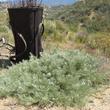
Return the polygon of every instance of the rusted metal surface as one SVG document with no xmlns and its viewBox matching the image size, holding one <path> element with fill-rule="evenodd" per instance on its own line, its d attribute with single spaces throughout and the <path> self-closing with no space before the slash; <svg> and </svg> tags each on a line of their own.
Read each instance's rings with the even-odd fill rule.
<svg viewBox="0 0 110 110">
<path fill-rule="evenodd" d="M 40 57 L 40 53 L 42 49 L 41 42 L 41 34 L 38 34 L 40 22 L 41 24 L 42 22 L 43 8 L 41 7 L 31 8 L 27 7 L 29 8 L 9 8 L 8 10 L 9 14 L 10 24 L 12 28 L 13 36 L 14 34 L 15 44 L 15 53 L 16 61 L 18 62 L 23 60 L 24 59 L 29 59 L 30 53 L 31 53 L 36 56 L 39 57 Z M 23 39 L 20 38 L 20 35 L 22 35 Z M 25 40 L 26 46 L 24 43 Z M 22 53 L 21 55 L 19 54 Z"/>
</svg>

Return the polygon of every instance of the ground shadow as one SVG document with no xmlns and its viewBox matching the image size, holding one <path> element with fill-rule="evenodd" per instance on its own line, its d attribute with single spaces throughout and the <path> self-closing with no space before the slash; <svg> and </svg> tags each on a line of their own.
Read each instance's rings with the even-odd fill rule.
<svg viewBox="0 0 110 110">
<path fill-rule="evenodd" d="M 0 67 L 1 69 L 5 69 L 12 65 L 9 59 L 1 59 L 0 57 Z"/>
</svg>

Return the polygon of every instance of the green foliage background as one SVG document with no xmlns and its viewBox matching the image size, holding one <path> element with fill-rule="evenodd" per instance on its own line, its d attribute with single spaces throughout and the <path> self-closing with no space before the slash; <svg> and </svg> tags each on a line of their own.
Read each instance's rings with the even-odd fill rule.
<svg viewBox="0 0 110 110">
<path fill-rule="evenodd" d="M 70 24 L 75 28 L 76 27 L 77 29 L 77 25 L 81 22 L 79 21 L 83 21 L 87 28 L 89 32 L 95 32 L 106 31 L 110 31 L 110 2 L 109 0 L 85 0 L 85 2 L 79 1 L 72 5 L 63 6 L 59 6 L 51 8 L 50 9 L 48 13 L 49 15 L 46 17 L 49 19 L 60 19 Z M 93 18 L 92 19 L 91 21 L 90 18 L 90 17 L 92 13 L 93 12 L 95 13 Z"/>
<path fill-rule="evenodd" d="M 6 38 L 8 42 L 13 43 L 14 39 L 13 41 L 13 37 L 12 34 L 11 29 L 8 22 L 9 20 L 8 21 L 8 16 L 7 11 L 3 9 L 4 10 L 0 10 L 0 38 L 2 38 L 2 37 Z"/>
</svg>

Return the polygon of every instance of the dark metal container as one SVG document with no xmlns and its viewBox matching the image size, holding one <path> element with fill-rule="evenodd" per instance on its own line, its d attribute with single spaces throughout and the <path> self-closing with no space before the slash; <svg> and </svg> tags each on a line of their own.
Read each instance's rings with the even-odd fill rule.
<svg viewBox="0 0 110 110">
<path fill-rule="evenodd" d="M 42 33 L 43 35 L 44 28 L 43 24 L 40 23 L 42 23 L 43 9 L 42 7 L 38 7 L 34 8 L 35 7 L 30 8 L 28 7 L 26 8 L 9 8 L 8 10 L 10 23 L 14 37 L 15 43 L 15 56 L 16 62 L 22 61 L 24 59 L 29 59 L 30 53 L 31 53 L 36 56 L 39 57 L 40 57 L 40 53 L 42 50 L 41 39 Z"/>
</svg>

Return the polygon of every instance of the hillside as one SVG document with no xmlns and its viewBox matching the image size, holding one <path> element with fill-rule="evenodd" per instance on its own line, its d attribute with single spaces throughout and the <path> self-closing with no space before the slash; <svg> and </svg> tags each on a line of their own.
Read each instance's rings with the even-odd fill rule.
<svg viewBox="0 0 110 110">
<path fill-rule="evenodd" d="M 70 5 L 63 6 L 59 6 L 50 8 L 48 14 L 49 12 L 48 19 L 59 19 L 71 24 L 72 22 L 72 25 L 76 26 L 78 23 L 83 22 L 87 27 L 88 31 L 92 32 L 95 31 L 110 31 L 110 18 L 109 20 L 110 16 L 110 0 L 93 0 L 95 1 L 91 0 L 82 0 L 84 1 L 79 1 L 74 4 Z"/>
</svg>

